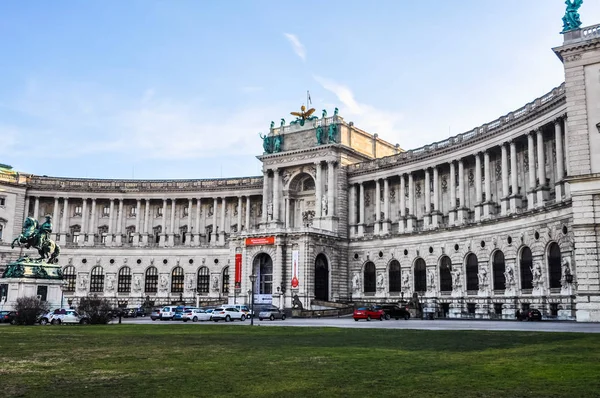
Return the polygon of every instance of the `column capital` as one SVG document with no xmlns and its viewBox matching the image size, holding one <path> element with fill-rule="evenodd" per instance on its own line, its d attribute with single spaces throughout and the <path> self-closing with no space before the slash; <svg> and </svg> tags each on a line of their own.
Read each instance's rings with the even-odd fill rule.
<svg viewBox="0 0 600 398">
<path fill-rule="evenodd" d="M 554 124 L 560 124 L 562 121 L 566 119 L 566 116 L 559 116 L 557 117 L 553 120 Z"/>
<path fill-rule="evenodd" d="M 279 173 L 280 168 L 279 167 L 275 167 L 270 170 L 274 171 L 272 172 L 276 174 Z"/>
</svg>

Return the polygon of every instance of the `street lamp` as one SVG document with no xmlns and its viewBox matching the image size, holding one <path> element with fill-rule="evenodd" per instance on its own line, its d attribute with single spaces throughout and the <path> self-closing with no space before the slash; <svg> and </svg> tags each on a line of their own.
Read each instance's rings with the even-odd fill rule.
<svg viewBox="0 0 600 398">
<path fill-rule="evenodd" d="M 249 277 L 249 278 L 251 282 L 251 314 L 252 312 L 251 321 L 251 326 L 253 326 L 254 316 L 255 316 L 254 309 L 254 298 L 255 284 L 257 277 L 256 275 L 252 274 Z"/>
<path fill-rule="evenodd" d="M 61 291 L 61 302 L 60 307 L 62 310 L 63 306 L 64 296 L 64 291 L 68 288 L 69 284 L 67 280 L 62 280 L 60 287 Z"/>
</svg>

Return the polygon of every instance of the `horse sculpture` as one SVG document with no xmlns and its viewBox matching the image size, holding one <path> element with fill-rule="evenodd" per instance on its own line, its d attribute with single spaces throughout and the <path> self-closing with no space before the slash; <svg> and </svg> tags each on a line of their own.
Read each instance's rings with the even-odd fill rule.
<svg viewBox="0 0 600 398">
<path fill-rule="evenodd" d="M 50 264 L 54 264 L 58 263 L 58 256 L 60 253 L 60 246 L 48 237 L 52 230 L 51 216 L 46 216 L 46 221 L 41 225 L 39 225 L 38 221 L 31 217 L 27 217 L 23 225 L 22 233 L 12 242 L 11 247 L 13 249 L 16 243 L 20 247 L 28 248 L 33 247 L 37 249 L 40 257 L 37 261 L 45 261 Z"/>
</svg>

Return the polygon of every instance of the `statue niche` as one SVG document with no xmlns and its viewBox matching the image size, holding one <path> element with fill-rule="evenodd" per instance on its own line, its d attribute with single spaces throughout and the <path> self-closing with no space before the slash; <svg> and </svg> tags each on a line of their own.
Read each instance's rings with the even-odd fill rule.
<svg viewBox="0 0 600 398">
<path fill-rule="evenodd" d="M 303 172 L 291 178 L 288 188 L 288 192 L 290 203 L 290 228 L 299 228 L 313 225 L 311 224 L 315 214 L 315 206 L 322 204 L 316 200 L 315 191 L 315 182 L 312 176 L 307 173 Z"/>
</svg>

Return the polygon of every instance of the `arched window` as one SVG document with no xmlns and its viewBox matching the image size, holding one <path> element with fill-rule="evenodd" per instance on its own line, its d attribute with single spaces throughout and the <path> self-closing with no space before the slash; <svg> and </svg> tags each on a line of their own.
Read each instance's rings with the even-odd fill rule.
<svg viewBox="0 0 600 398">
<path fill-rule="evenodd" d="M 259 290 L 260 294 L 272 294 L 273 270 L 273 264 L 270 256 L 264 254 L 260 261 L 260 271 Z"/>
<path fill-rule="evenodd" d="M 66 292 L 74 292 L 76 287 L 76 276 L 75 267 L 73 266 L 68 266 L 64 268 L 63 273 L 64 286 L 63 290 Z"/>
<path fill-rule="evenodd" d="M 225 294 L 229 293 L 230 279 L 229 272 L 229 268 L 228 266 L 223 269 L 222 274 L 222 293 L 226 293 Z"/>
<path fill-rule="evenodd" d="M 364 283 L 364 293 L 372 293 L 376 292 L 376 271 L 375 264 L 369 261 L 364 267 L 364 273 L 363 277 Z"/>
<path fill-rule="evenodd" d="M 389 272 L 389 292 L 401 292 L 401 268 L 400 264 L 397 260 L 393 260 L 390 264 L 388 274 Z"/>
<path fill-rule="evenodd" d="M 172 272 L 171 281 L 171 293 L 183 293 L 184 283 L 184 271 L 182 267 L 175 267 Z"/>
<path fill-rule="evenodd" d="M 440 292 L 448 292 L 452 291 L 451 259 L 447 256 L 443 256 L 440 261 Z"/>
<path fill-rule="evenodd" d="M 198 293 L 209 293 L 210 283 L 210 273 L 208 268 L 206 267 L 202 267 L 198 269 L 197 284 L 197 289 Z"/>
<path fill-rule="evenodd" d="M 506 286 L 505 271 L 505 259 L 504 255 L 502 251 L 499 250 L 495 252 L 492 265 L 493 269 L 493 286 L 494 290 L 505 290 Z"/>
<path fill-rule="evenodd" d="M 104 276 L 103 269 L 101 266 L 97 266 L 92 269 L 91 273 L 90 284 L 90 292 L 94 293 L 95 292 L 103 292 L 104 288 Z"/>
<path fill-rule="evenodd" d="M 427 287 L 426 282 L 426 266 L 425 262 L 422 258 L 418 258 L 415 262 L 414 269 L 414 288 L 416 292 L 422 292 L 426 291 Z"/>
<path fill-rule="evenodd" d="M 157 292 L 158 284 L 158 271 L 156 267 L 150 267 L 146 270 L 145 279 L 145 292 L 148 293 L 155 293 Z"/>
<path fill-rule="evenodd" d="M 521 289 L 533 289 L 532 278 L 533 280 L 532 274 L 532 270 L 531 270 L 533 262 L 532 261 L 532 252 L 528 247 L 524 247 L 521 252 L 520 265 Z"/>
<path fill-rule="evenodd" d="M 118 288 L 118 293 L 127 293 L 131 292 L 131 269 L 128 267 L 123 267 L 119 270 L 118 277 L 118 285 L 117 290 Z"/>
<path fill-rule="evenodd" d="M 3 224 L 0 224 L 0 241 L 2 241 L 3 233 L 3 228 L 4 228 Z"/>
<path fill-rule="evenodd" d="M 466 273 L 467 291 L 472 291 L 479 290 L 478 269 L 478 260 L 476 254 L 470 253 L 467 258 L 466 265 Z"/>
<path fill-rule="evenodd" d="M 549 278 L 550 288 L 561 288 L 561 254 L 559 246 L 557 243 L 553 242 L 549 247 L 548 252 L 548 264 Z"/>
</svg>

